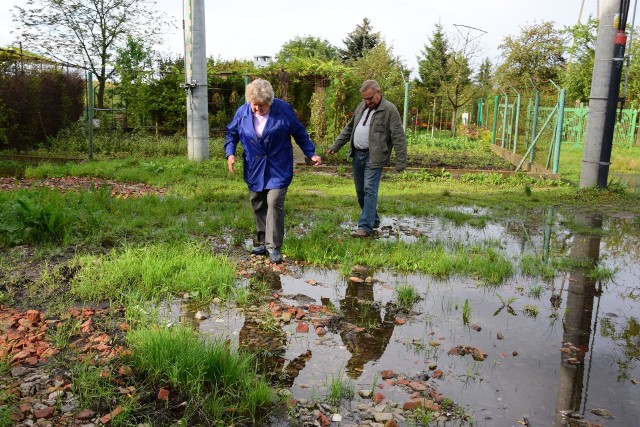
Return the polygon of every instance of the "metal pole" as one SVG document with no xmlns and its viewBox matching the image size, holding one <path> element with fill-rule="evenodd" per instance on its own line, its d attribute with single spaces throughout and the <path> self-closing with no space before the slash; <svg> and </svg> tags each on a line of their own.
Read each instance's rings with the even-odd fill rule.
<svg viewBox="0 0 640 427">
<path fill-rule="evenodd" d="M 500 96 L 496 94 L 494 101 L 493 115 L 492 132 L 492 136 L 491 145 L 495 144 L 495 140 L 497 128 L 498 111 L 499 101 Z"/>
<path fill-rule="evenodd" d="M 403 122 L 403 128 L 406 132 L 407 117 L 408 111 L 409 89 L 409 82 L 405 82 L 405 92 L 404 101 Z"/>
<path fill-rule="evenodd" d="M 531 140 L 533 144 L 535 138 L 537 130 L 538 115 L 539 111 L 540 96 L 540 92 L 538 88 L 534 85 L 535 90 L 534 111 Z M 530 162 L 534 163 L 533 162 L 534 158 L 535 147 L 530 150 Z M 533 85 L 533 80 L 532 83 Z"/>
<path fill-rule="evenodd" d="M 582 188 L 594 186 L 597 182 L 600 158 L 603 145 L 603 139 L 605 124 L 605 115 L 609 93 L 610 79 L 612 69 L 613 49 L 617 31 L 615 19 L 619 12 L 621 0 L 605 0 L 598 29 L 594 64 L 585 137 L 585 142 L 579 186 Z"/>
<path fill-rule="evenodd" d="M 508 110 L 507 112 L 508 106 L 508 96 L 506 93 L 504 94 L 505 98 L 503 119 L 503 121 L 502 140 L 501 145 L 502 148 L 505 148 L 506 128 L 507 128 L 507 118 Z"/>
<path fill-rule="evenodd" d="M 553 168 L 554 173 L 559 173 L 559 159 L 561 146 L 563 125 L 564 109 L 566 89 L 561 89 L 560 92 L 559 101 L 558 116 L 556 124 L 556 140 L 554 157 Z"/>
<path fill-rule="evenodd" d="M 516 106 L 515 127 L 514 137 L 513 141 L 514 141 L 513 152 L 515 155 L 517 147 L 517 142 L 519 126 L 519 118 L 520 110 L 521 98 L 521 94 L 516 90 L 512 86 L 512 89 L 516 92 L 517 96 Z"/>
<path fill-rule="evenodd" d="M 209 159 L 209 137 L 208 114 L 207 83 L 205 23 L 204 0 L 184 0 L 185 44 L 185 82 L 184 87 L 186 92 L 187 110 L 187 125 L 188 159 L 196 161 Z"/>
<path fill-rule="evenodd" d="M 93 125 L 94 111 L 94 107 L 93 80 L 93 75 L 92 71 L 88 71 L 87 93 L 88 103 L 87 117 L 88 123 L 88 154 L 89 160 L 93 160 Z"/>
</svg>

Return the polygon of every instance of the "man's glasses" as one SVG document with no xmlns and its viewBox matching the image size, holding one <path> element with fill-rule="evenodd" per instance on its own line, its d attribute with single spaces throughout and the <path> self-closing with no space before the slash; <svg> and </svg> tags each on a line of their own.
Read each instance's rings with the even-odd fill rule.
<svg viewBox="0 0 640 427">
<path fill-rule="evenodd" d="M 361 98 L 365 101 L 371 101 L 375 96 L 377 92 L 374 92 L 374 94 L 368 97 L 363 97 Z"/>
</svg>

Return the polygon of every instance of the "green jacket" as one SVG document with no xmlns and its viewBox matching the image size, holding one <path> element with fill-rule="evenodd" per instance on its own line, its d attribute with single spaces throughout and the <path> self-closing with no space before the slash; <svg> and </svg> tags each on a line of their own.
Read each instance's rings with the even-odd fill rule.
<svg viewBox="0 0 640 427">
<path fill-rule="evenodd" d="M 406 169 L 407 161 L 406 140 L 401 117 L 395 105 L 383 98 L 372 117 L 369 133 L 369 159 L 371 169 L 390 165 L 390 158 L 392 147 L 395 152 L 396 170 L 401 171 Z M 336 152 L 348 142 L 351 142 L 348 158 L 352 158 L 354 149 L 353 143 L 354 125 L 358 124 L 366 108 L 362 101 L 355 110 L 352 118 L 338 136 L 329 149 Z"/>
</svg>

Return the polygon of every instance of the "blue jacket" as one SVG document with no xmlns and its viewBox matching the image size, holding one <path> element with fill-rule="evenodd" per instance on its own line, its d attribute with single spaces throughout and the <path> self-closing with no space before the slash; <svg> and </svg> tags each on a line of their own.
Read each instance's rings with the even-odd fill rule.
<svg viewBox="0 0 640 427">
<path fill-rule="evenodd" d="M 291 183 L 293 176 L 293 150 L 291 142 L 291 136 L 307 157 L 315 156 L 315 146 L 304 127 L 297 117 L 291 105 L 275 97 L 271 106 L 268 119 L 263 132 L 262 139 L 257 137 L 253 123 L 251 105 L 247 103 L 238 108 L 232 121 L 227 127 L 225 142 L 225 150 L 226 156 L 235 155 L 238 142 L 243 146 L 244 173 L 244 179 L 251 191 L 258 192 L 267 189 L 278 189 L 285 188 Z"/>
</svg>

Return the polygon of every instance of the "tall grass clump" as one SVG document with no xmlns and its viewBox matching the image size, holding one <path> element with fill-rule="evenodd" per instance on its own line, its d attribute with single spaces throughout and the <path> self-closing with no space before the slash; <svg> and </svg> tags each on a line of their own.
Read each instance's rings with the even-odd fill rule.
<svg viewBox="0 0 640 427">
<path fill-rule="evenodd" d="M 275 402 L 275 393 L 258 374 L 255 356 L 238 351 L 229 346 L 225 340 L 219 339 L 208 341 L 198 337 L 197 333 L 187 327 L 179 325 L 171 328 L 149 327 L 132 331 L 127 337 L 132 353 L 130 357 L 131 365 L 135 371 L 159 386 L 169 387 L 188 396 L 186 413 L 194 417 L 201 410 L 206 419 L 219 421 L 225 425 L 250 420 L 255 420 L 259 413 Z"/>
<path fill-rule="evenodd" d="M 13 200 L 0 201 L 0 242 L 5 245 L 41 243 L 59 243 L 63 242 L 71 227 L 71 214 L 60 198 L 55 196 L 52 191 L 44 190 L 31 195 L 25 194 Z"/>
<path fill-rule="evenodd" d="M 355 393 L 355 384 L 347 378 L 345 378 L 345 373 L 343 369 L 340 369 L 338 373 L 332 374 L 325 379 L 327 390 L 326 400 L 333 405 L 339 405 L 343 399 L 349 400 L 352 399 Z"/>
<path fill-rule="evenodd" d="M 410 285 L 399 285 L 396 290 L 398 305 L 406 310 L 410 310 L 413 306 L 420 298 L 416 289 L 416 288 Z"/>
<path fill-rule="evenodd" d="M 124 410 L 111 421 L 111 425 L 126 425 L 134 409 L 135 402 L 118 391 L 118 388 L 110 374 L 105 371 L 102 367 L 93 365 L 89 362 L 85 362 L 74 365 L 70 373 L 74 396 L 78 398 L 80 404 L 84 407 L 93 407 L 100 406 L 106 412 L 110 412 L 119 406 Z"/>
<path fill-rule="evenodd" d="M 78 297 L 95 301 L 104 299 L 125 300 L 131 292 L 143 297 L 152 299 L 187 292 L 193 297 L 201 298 L 205 300 L 216 296 L 225 297 L 230 295 L 236 282 L 235 265 L 226 257 L 212 254 L 204 245 L 193 243 L 179 243 L 174 245 L 162 244 L 140 247 L 130 247 L 120 252 L 115 250 L 105 256 L 91 255 L 78 256 L 73 262 L 80 268 L 72 283 L 71 291 Z"/>
</svg>

